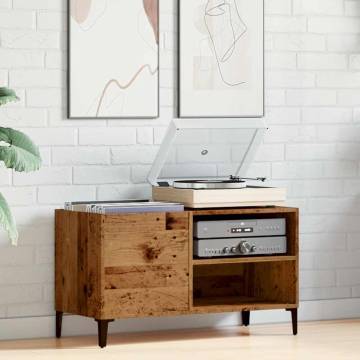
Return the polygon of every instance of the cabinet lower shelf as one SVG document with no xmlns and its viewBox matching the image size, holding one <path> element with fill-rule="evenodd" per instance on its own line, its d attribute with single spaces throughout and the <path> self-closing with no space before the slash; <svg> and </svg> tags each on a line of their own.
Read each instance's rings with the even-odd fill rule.
<svg viewBox="0 0 360 360">
<path fill-rule="evenodd" d="M 296 308 L 298 304 L 291 304 L 280 302 L 273 301 L 269 301 L 263 298 L 257 297 L 235 296 L 224 296 L 222 297 L 210 297 L 194 299 L 193 304 L 193 310 L 200 313 L 209 312 L 227 312 L 234 311 L 235 308 L 237 311 L 248 310 L 258 310 L 292 308 Z"/>
</svg>

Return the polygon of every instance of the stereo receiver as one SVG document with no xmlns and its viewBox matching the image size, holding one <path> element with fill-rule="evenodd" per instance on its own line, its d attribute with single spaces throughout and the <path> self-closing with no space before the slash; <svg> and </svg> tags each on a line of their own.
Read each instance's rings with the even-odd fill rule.
<svg viewBox="0 0 360 360">
<path fill-rule="evenodd" d="M 260 219 L 230 220 L 198 221 L 194 223 L 194 255 L 198 257 L 226 257 L 256 255 L 285 254 L 287 250 L 286 229 L 286 220 L 283 218 L 275 218 L 271 219 Z"/>
</svg>

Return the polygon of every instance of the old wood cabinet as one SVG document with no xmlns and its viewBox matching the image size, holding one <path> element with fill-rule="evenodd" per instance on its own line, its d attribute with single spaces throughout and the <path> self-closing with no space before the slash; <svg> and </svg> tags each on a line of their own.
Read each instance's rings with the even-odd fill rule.
<svg viewBox="0 0 360 360">
<path fill-rule="evenodd" d="M 98 322 L 99 344 L 103 348 L 106 344 L 108 323 L 116 319 L 135 317 L 195 314 L 236 311 L 242 312 L 244 325 L 249 325 L 250 310 L 285 309 L 291 311 L 293 322 L 293 333 L 297 333 L 298 279 L 298 210 L 294 208 L 278 207 L 265 207 L 263 208 L 246 208 L 199 210 L 171 213 L 159 213 L 104 215 L 60 210 L 56 210 L 56 270 L 55 274 L 56 302 L 56 336 L 61 337 L 62 314 L 65 312 L 94 318 Z M 287 225 L 287 255 L 226 258 L 193 259 L 192 240 L 192 222 L 200 217 L 204 219 L 233 218 L 248 218 L 285 217 Z"/>
</svg>

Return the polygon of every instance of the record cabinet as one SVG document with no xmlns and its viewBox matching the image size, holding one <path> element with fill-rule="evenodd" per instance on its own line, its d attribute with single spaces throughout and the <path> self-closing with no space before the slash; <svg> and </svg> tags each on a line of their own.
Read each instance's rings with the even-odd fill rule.
<svg viewBox="0 0 360 360">
<path fill-rule="evenodd" d="M 94 318 L 98 325 L 98 339 L 100 347 L 106 347 L 108 324 L 113 320 L 127 318 L 233 312 L 241 312 L 243 325 L 249 325 L 251 311 L 260 310 L 282 309 L 290 311 L 292 318 L 293 334 L 297 334 L 298 280 L 298 209 L 286 207 L 258 207 L 248 208 L 194 209 L 182 212 L 105 215 L 56 209 L 56 268 L 55 272 L 56 324 L 56 336 L 60 338 L 63 312 Z M 193 222 L 197 219 L 243 218 L 272 218 L 281 217 L 286 219 L 287 254 L 224 258 L 193 258 Z"/>
</svg>

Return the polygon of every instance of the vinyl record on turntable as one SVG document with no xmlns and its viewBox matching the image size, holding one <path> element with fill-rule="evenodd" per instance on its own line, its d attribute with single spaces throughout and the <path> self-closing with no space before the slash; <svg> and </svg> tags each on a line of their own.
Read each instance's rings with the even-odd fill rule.
<svg viewBox="0 0 360 360">
<path fill-rule="evenodd" d="M 248 185 L 245 180 L 236 181 L 230 180 L 175 180 L 173 183 L 173 187 L 179 189 L 240 189 L 244 188 Z"/>
</svg>

